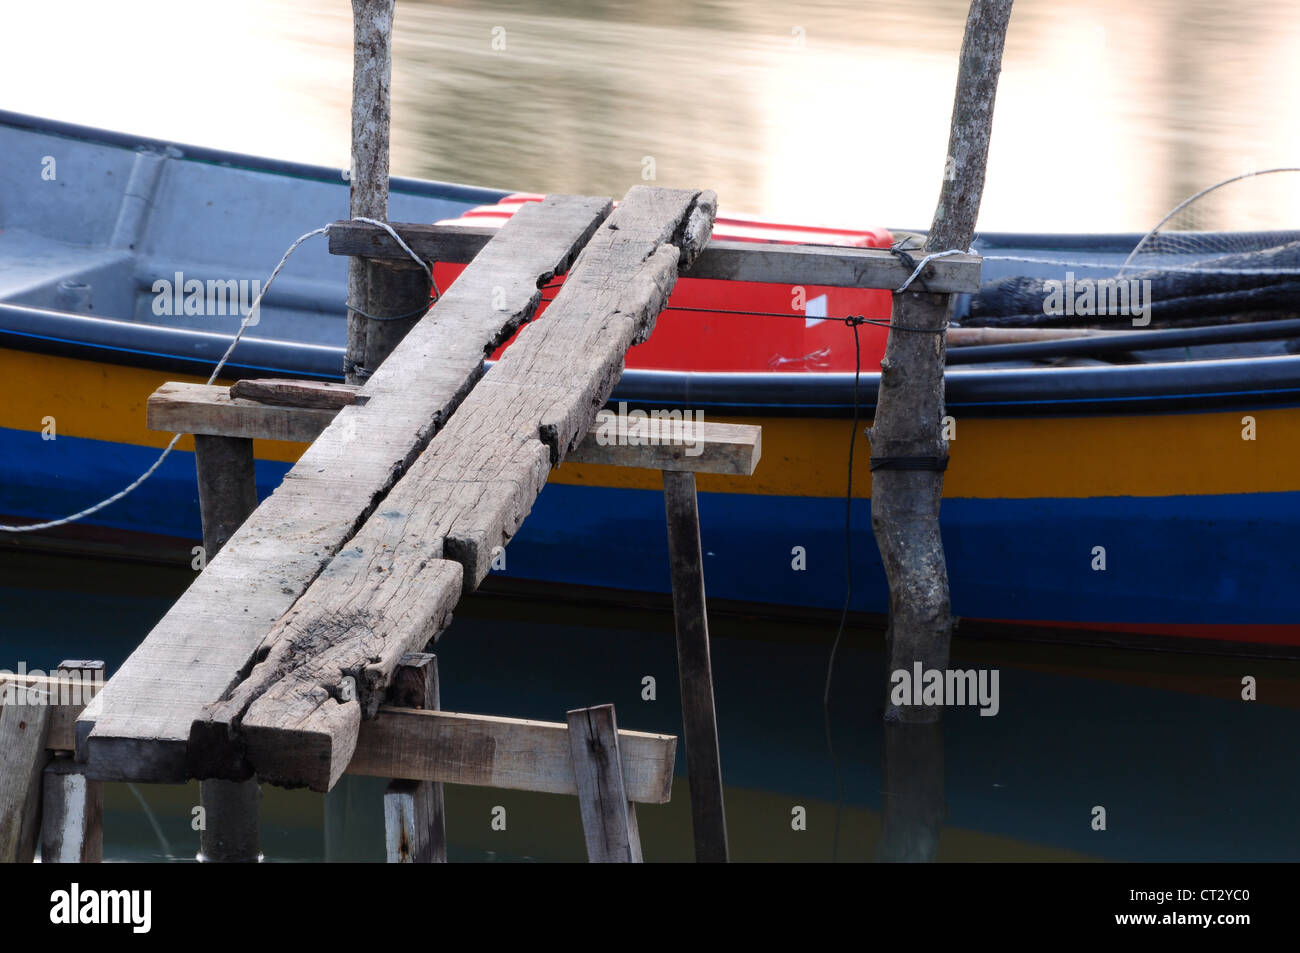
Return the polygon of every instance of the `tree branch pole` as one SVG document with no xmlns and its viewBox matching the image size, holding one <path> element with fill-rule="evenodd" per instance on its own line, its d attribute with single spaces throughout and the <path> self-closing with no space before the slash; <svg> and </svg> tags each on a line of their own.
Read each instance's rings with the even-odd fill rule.
<svg viewBox="0 0 1300 953">
<path fill-rule="evenodd" d="M 948 577 L 938 518 L 948 449 L 941 433 L 944 400 L 945 334 L 918 330 L 945 327 L 951 312 L 951 295 L 910 291 L 894 295 L 892 325 L 882 366 L 875 421 L 868 433 L 872 450 L 872 525 L 891 589 L 888 633 L 889 672 L 910 671 L 918 660 L 927 669 L 947 669 L 952 625 Z M 939 201 L 923 253 L 927 254 L 954 248 L 966 250 L 971 243 L 982 195 L 998 78 L 1012 0 L 973 0 L 966 24 L 950 131 L 949 154 Z M 895 705 L 887 698 L 886 719 L 910 724 L 940 721 L 942 706 Z M 897 468 L 898 458 L 933 459 L 936 469 Z"/>
<path fill-rule="evenodd" d="M 352 0 L 354 31 L 354 57 L 350 191 L 350 216 L 387 221 L 390 159 L 392 42 L 394 0 Z M 429 302 L 428 280 L 422 268 L 411 261 L 384 262 L 355 257 L 349 260 L 348 328 L 344 370 L 347 383 L 362 384 L 423 315 L 420 306 Z M 393 320 L 375 320 L 367 316 L 411 315 Z"/>
</svg>

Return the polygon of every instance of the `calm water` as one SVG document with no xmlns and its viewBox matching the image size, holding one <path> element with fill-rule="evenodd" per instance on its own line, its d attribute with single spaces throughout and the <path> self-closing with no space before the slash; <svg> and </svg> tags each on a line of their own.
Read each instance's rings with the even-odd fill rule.
<svg viewBox="0 0 1300 953">
<path fill-rule="evenodd" d="M 928 775 L 942 780 L 930 790 L 941 860 L 1300 860 L 1300 820 L 1293 809 L 1300 768 L 1293 752 L 1300 729 L 1300 679 L 1295 664 L 957 640 L 953 664 L 1000 671 L 998 716 L 982 718 L 974 708 L 951 708 Z M 715 680 L 732 855 L 741 860 L 828 860 L 832 855 L 838 793 L 825 742 L 821 698 L 831 628 L 718 617 L 713 620 Z M 621 728 L 681 734 L 671 615 L 655 612 L 567 607 L 474 596 L 438 646 L 445 709 L 556 721 L 570 708 L 613 701 Z M 53 668 L 63 657 L 102 658 L 115 669 L 192 577 L 188 570 L 8 553 L 0 556 L 0 667 Z M 837 855 L 842 860 L 873 859 L 881 842 L 884 757 L 880 711 L 885 671 L 879 632 L 850 629 L 834 678 L 832 726 L 845 790 Z M 452 860 L 583 860 L 579 815 L 573 798 L 447 787 L 448 831 Z M 265 787 L 263 841 L 268 860 L 382 860 L 382 780 L 348 778 L 328 797 Z M 110 785 L 106 797 L 106 859 L 118 860 L 192 859 L 198 844 L 189 822 L 198 786 Z M 691 858 L 689 805 L 680 750 L 672 803 L 638 810 L 646 857 L 657 861 Z M 1240 679 L 1249 673 L 1259 680 L 1259 702 L 1240 701 Z M 506 807 L 507 829 L 493 832 L 489 822 L 494 806 Z M 657 679 L 658 700 L 641 700 L 642 678 Z M 807 831 L 791 830 L 793 808 L 807 810 Z M 1107 831 L 1092 831 L 1092 809 L 1107 810 Z"/>
<path fill-rule="evenodd" d="M 716 188 L 725 209 L 804 221 L 915 228 L 929 225 L 942 169 L 966 0 L 823 2 L 625 0 L 441 4 L 400 0 L 395 31 L 393 172 L 512 189 L 619 195 L 640 179 L 648 156 L 660 185 Z M 1017 0 L 1007 43 L 981 229 L 1046 231 L 1145 231 L 1179 200 L 1211 183 L 1253 168 L 1295 164 L 1300 131 L 1300 1 L 1233 4 L 1210 0 Z M 49 0 L 5 10 L 10 43 L 0 61 L 0 106 L 192 143 L 345 167 L 348 163 L 351 44 L 350 5 L 320 0 L 228 0 L 224 2 Z M 1226 228 L 1289 228 L 1300 208 L 1300 176 L 1280 176 L 1244 188 L 1205 225 Z"/>
</svg>

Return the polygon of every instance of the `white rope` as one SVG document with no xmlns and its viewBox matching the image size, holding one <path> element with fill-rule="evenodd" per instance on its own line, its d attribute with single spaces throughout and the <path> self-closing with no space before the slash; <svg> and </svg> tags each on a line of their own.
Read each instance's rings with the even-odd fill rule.
<svg viewBox="0 0 1300 953">
<path fill-rule="evenodd" d="M 62 518 L 39 523 L 20 525 L 0 525 L 0 532 L 21 533 L 38 531 L 66 525 L 98 512 L 130 494 L 152 476 L 170 454 L 183 434 L 176 433 L 153 463 L 134 481 L 113 495 L 83 510 Z M 301 244 L 313 236 L 329 233 L 331 226 L 325 225 L 301 235 L 288 248 L 252 302 L 230 344 L 210 374 L 206 384 L 213 384 L 226 364 L 253 318 L 257 314 L 262 300 L 288 260 Z M 368 218 L 358 218 L 353 220 L 377 226 L 388 232 L 402 249 L 423 268 L 436 292 L 431 270 L 387 223 Z"/>
</svg>

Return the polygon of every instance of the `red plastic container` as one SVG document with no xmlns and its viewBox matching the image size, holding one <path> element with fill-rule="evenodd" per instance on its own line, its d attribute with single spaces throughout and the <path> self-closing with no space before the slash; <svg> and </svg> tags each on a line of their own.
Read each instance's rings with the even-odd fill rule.
<svg viewBox="0 0 1300 953">
<path fill-rule="evenodd" d="M 697 279 L 680 279 L 649 340 L 629 350 L 627 365 L 634 368 L 695 371 L 851 371 L 854 367 L 853 331 L 841 322 L 823 320 L 828 317 L 855 315 L 888 320 L 892 300 L 889 291 L 808 285 L 799 290 L 792 285 Z M 749 218 L 719 215 L 712 234 L 717 239 L 759 242 L 825 244 L 858 247 L 888 247 L 894 239 L 886 229 L 852 231 L 771 223 Z M 457 219 L 441 223 L 499 227 L 525 202 L 542 200 L 542 195 L 515 192 L 496 205 L 474 208 Z M 863 324 L 859 329 L 863 370 L 877 370 L 885 348 L 887 329 Z M 440 289 L 448 287 L 465 266 L 435 262 L 434 275 Z M 717 313 L 678 310 L 674 308 L 717 308 Z M 781 317 L 757 316 L 742 312 L 774 312 Z M 559 281 L 543 296 L 553 298 Z"/>
</svg>

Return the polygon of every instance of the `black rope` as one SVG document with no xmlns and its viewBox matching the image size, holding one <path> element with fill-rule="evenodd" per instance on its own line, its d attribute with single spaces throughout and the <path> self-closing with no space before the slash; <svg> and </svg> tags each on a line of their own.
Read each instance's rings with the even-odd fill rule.
<svg viewBox="0 0 1300 953">
<path fill-rule="evenodd" d="M 882 457 L 872 456 L 870 460 L 870 468 L 873 472 L 877 470 L 936 471 L 942 472 L 946 470 L 948 463 L 948 457 L 924 456 L 910 456 Z"/>
<path fill-rule="evenodd" d="M 382 316 L 370 314 L 345 301 L 345 306 L 350 311 L 368 319 L 378 321 L 386 321 L 401 320 L 424 315 L 436 301 L 431 301 L 407 313 L 395 315 Z"/>
</svg>

